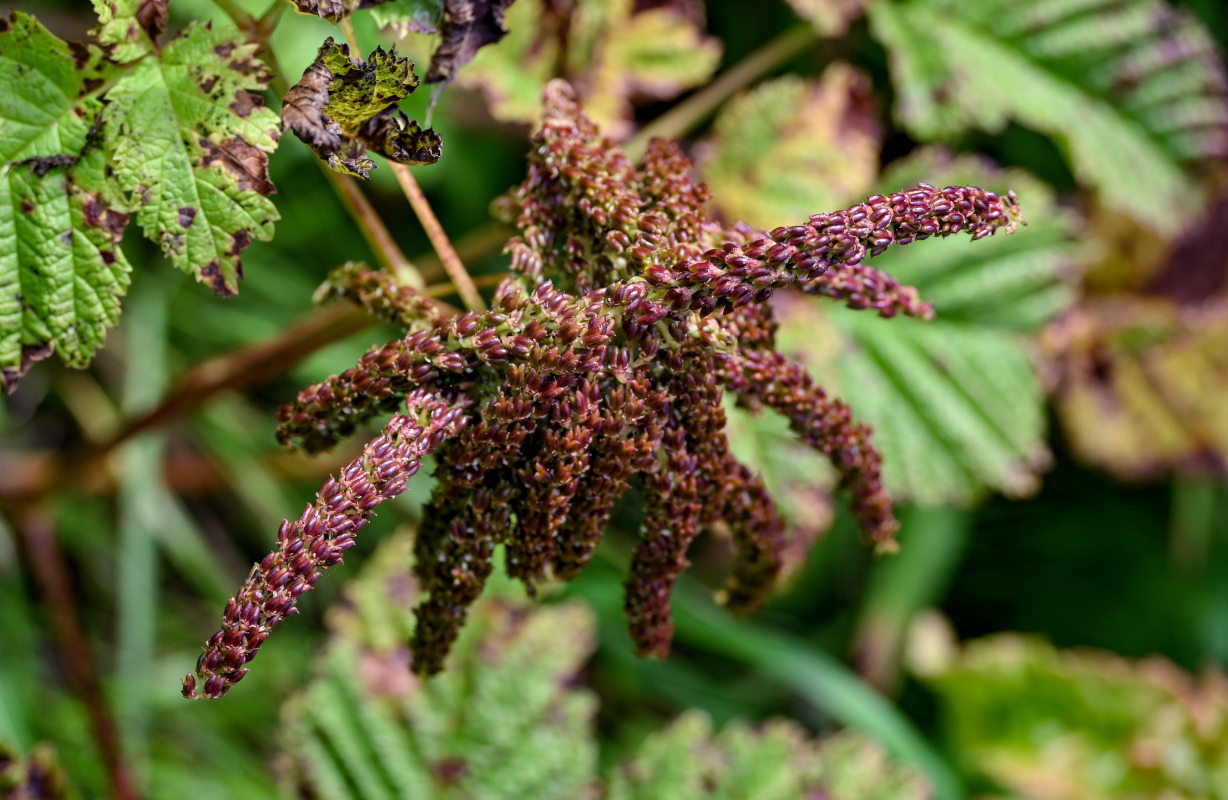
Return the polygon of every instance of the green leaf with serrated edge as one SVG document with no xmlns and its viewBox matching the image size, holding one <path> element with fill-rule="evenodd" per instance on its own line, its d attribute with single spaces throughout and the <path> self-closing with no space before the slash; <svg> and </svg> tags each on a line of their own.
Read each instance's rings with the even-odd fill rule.
<svg viewBox="0 0 1228 800">
<path fill-rule="evenodd" d="M 419 84 L 409 60 L 377 48 L 366 61 L 350 59 L 348 46 L 328 38 L 321 47 L 315 61 L 308 68 L 299 82 L 287 93 L 282 113 L 285 125 L 310 146 L 335 171 L 367 179 L 375 164 L 365 153 L 369 149 L 401 164 L 427 164 L 436 162 L 442 153 L 441 138 L 432 128 L 424 130 L 397 108 L 397 103 L 412 93 Z"/>
<path fill-rule="evenodd" d="M 709 800 L 767 800 L 820 797 L 830 800 L 924 800 L 931 796 L 921 776 L 891 763 L 880 748 L 863 737 L 846 733 L 816 742 L 794 723 L 775 719 L 755 729 L 741 721 L 733 721 L 717 733 L 706 713 L 687 711 L 664 730 L 649 737 L 630 760 L 617 769 L 610 782 L 607 800 L 671 800 L 675 798 L 705 798 Z"/>
<path fill-rule="evenodd" d="M 834 208 L 866 193 L 878 174 L 881 136 L 868 76 L 844 64 L 838 63 L 829 66 L 818 81 L 808 81 L 792 75 L 769 81 L 725 104 L 715 123 L 701 169 L 714 194 L 713 203 L 728 221 L 743 221 L 756 226 L 772 226 L 782 219 L 804 219 L 818 208 Z"/>
<path fill-rule="evenodd" d="M 997 132 L 1012 120 L 1063 141 L 1076 178 L 1096 190 L 1102 203 L 1133 215 L 1161 232 L 1172 233 L 1200 206 L 1200 193 L 1182 166 L 1228 155 L 1228 105 L 1223 86 L 1223 66 L 1210 36 L 1193 17 L 1158 0 L 1052 0 L 1042 3 L 1020 3 L 1013 0 L 913 0 L 872 4 L 869 11 L 873 33 L 888 48 L 897 95 L 897 114 L 914 134 L 926 140 L 941 140 L 971 127 Z"/>
<path fill-rule="evenodd" d="M 493 116 L 504 121 L 531 122 L 539 117 L 541 90 L 558 71 L 562 42 L 566 42 L 567 63 L 563 67 L 579 90 L 587 112 L 606 134 L 621 138 L 632 132 L 633 95 L 666 100 L 709 79 L 720 61 L 721 44 L 706 35 L 671 2 L 636 12 L 630 0 L 580 0 L 566 17 L 544 13 L 541 0 L 518 0 L 506 13 L 507 37 L 496 45 L 484 48 L 456 78 L 459 84 L 482 91 Z"/>
<path fill-rule="evenodd" d="M 402 37 L 409 33 L 423 33 L 430 34 L 439 32 L 443 16 L 443 0 L 392 0 L 371 9 L 371 16 L 378 26 L 393 28 Z"/>
<path fill-rule="evenodd" d="M 843 35 L 847 30 L 850 23 L 862 15 L 868 0 L 788 0 L 789 4 L 800 17 L 808 21 L 820 35 L 831 37 Z"/>
<path fill-rule="evenodd" d="M 418 589 L 409 571 L 411 540 L 402 534 L 385 543 L 346 591 L 350 602 L 330 617 L 333 638 L 318 663 L 317 677 L 285 707 L 282 743 L 292 765 L 287 781 L 296 789 L 318 797 L 581 798 L 594 796 L 597 748 L 592 729 L 596 698 L 574 683 L 595 642 L 594 623 L 587 608 L 576 603 L 530 608 L 520 590 L 501 578 L 492 578 L 492 588 L 475 607 L 444 673 L 426 682 L 410 674 L 406 644 L 415 624 L 412 608 Z"/>
<path fill-rule="evenodd" d="M 103 118 L 111 170 L 124 204 L 144 230 L 176 267 L 211 285 L 218 294 L 233 295 L 242 274 L 240 254 L 253 240 L 270 240 L 278 211 L 266 196 L 275 190 L 267 174 L 268 155 L 276 149 L 279 134 L 276 114 L 263 107 L 257 94 L 267 81 L 264 67 L 255 57 L 256 44 L 236 42 L 234 33 L 195 23 L 166 46 L 159 58 L 147 58 L 108 92 Z"/>
<path fill-rule="evenodd" d="M 1046 797 L 1055 800 L 1093 800 L 1130 797 L 1228 800 L 1228 688 L 1221 673 L 1210 671 L 1199 678 L 1158 657 L 1132 662 L 1107 652 L 1090 650 L 1059 650 L 1037 639 L 1009 634 L 973 641 L 962 648 L 949 663 L 929 667 L 922 677 L 938 697 L 941 720 L 953 753 L 973 775 L 1002 787 L 1008 797 Z"/>
<path fill-rule="evenodd" d="M 99 22 L 93 31 L 95 39 L 106 49 L 111 60 L 120 64 L 135 61 L 154 51 L 154 38 L 165 25 L 167 0 L 92 0 Z"/>
<path fill-rule="evenodd" d="M 937 152 L 924 151 L 887 171 L 879 186 L 892 191 L 925 177 L 941 183 L 1018 189 L 1030 225 L 1016 237 L 992 237 L 968 249 L 967 242 L 951 239 L 892 249 L 873 264 L 919 290 L 937 311 L 932 323 L 909 318 L 885 320 L 866 312 L 824 308 L 842 335 L 834 347 L 811 335 L 807 316 L 814 303 L 789 297 L 782 302 L 781 348 L 807 365 L 823 385 L 832 387 L 874 431 L 874 441 L 884 454 L 883 480 L 896 497 L 927 503 L 969 502 L 989 489 L 1015 496 L 1034 491 L 1050 458 L 1045 436 L 1044 392 L 1036 369 L 1035 338 L 1041 325 L 1069 304 L 1073 294 L 1062 278 L 1082 257 L 1082 249 L 1070 239 L 1070 220 L 1055 210 L 1051 193 L 1035 179 L 1016 171 L 997 171 L 973 157 L 950 161 Z M 808 309 L 800 317 L 795 306 Z"/>
<path fill-rule="evenodd" d="M 97 53 L 84 48 L 72 50 L 31 17 L 17 13 L 0 37 L 0 77 L 10 88 L 0 100 L 0 236 L 0 282 L 0 386 L 11 392 L 30 364 L 54 351 L 71 366 L 84 366 L 119 316 L 119 299 L 127 288 L 130 268 L 118 246 L 127 220 L 77 184 L 94 184 L 101 173 L 101 155 L 95 148 L 86 152 L 89 132 L 101 104 L 87 93 L 101 81 Z"/>
<path fill-rule="evenodd" d="M 493 800 L 510 797 L 633 800 L 697 797 L 734 800 L 817 797 L 839 800 L 924 800 L 930 796 L 920 775 L 888 759 L 881 748 L 861 736 L 846 733 L 816 741 L 794 723 L 777 719 L 754 727 L 737 721 L 716 732 L 705 714 L 690 711 L 644 743 L 604 781 L 597 770 L 596 697 L 577 680 L 595 644 L 595 620 L 582 603 L 532 604 L 510 580 L 497 573 L 474 608 L 443 673 L 426 681 L 411 674 L 406 644 L 416 623 L 412 609 L 418 590 L 410 569 L 412 539 L 404 533 L 385 541 L 346 591 L 347 602 L 330 611 L 331 641 L 317 657 L 314 678 L 283 708 L 281 747 L 290 768 L 283 773 L 288 794 L 332 799 L 430 797 L 439 800 Z"/>
</svg>

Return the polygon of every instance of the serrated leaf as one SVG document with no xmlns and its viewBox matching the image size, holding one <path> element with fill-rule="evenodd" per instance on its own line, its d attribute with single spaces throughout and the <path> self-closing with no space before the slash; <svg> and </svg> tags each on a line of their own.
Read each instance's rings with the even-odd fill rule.
<svg viewBox="0 0 1228 800">
<path fill-rule="evenodd" d="M 348 46 L 328 38 L 321 47 L 316 59 L 300 80 L 286 95 L 282 113 L 285 125 L 310 146 L 335 171 L 367 179 L 375 164 L 365 153 L 370 149 L 396 162 L 410 164 L 427 164 L 436 162 L 442 153 L 441 139 L 433 129 L 423 130 L 396 107 L 397 103 L 412 93 L 419 84 L 409 60 L 377 48 L 366 61 L 350 59 Z"/>
<path fill-rule="evenodd" d="M 506 24 L 511 33 L 498 46 L 486 48 L 477 54 L 469 68 L 458 74 L 457 83 L 483 91 L 493 116 L 504 121 L 531 122 L 540 114 L 540 98 L 546 83 L 561 69 L 579 89 L 586 111 L 606 133 L 618 138 L 631 133 L 634 98 L 666 100 L 709 79 L 720 60 L 721 44 L 707 35 L 672 2 L 637 11 L 630 0 L 579 0 L 566 16 L 545 12 L 542 0 L 521 0 L 508 10 Z M 557 63 L 566 41 L 566 65 Z"/>
<path fill-rule="evenodd" d="M 861 16 L 867 4 L 867 0 L 788 0 L 789 4 L 799 16 L 808 21 L 821 36 L 834 37 L 843 35 L 851 22 Z"/>
<path fill-rule="evenodd" d="M 455 75 L 457 71 L 471 62 L 479 50 L 487 45 L 499 42 L 508 32 L 505 23 L 505 15 L 515 0 L 443 0 L 443 10 L 440 31 L 442 40 L 432 57 L 431 64 L 425 79 L 429 83 L 444 81 Z"/>
<path fill-rule="evenodd" d="M 880 747 L 852 733 L 816 740 L 792 722 L 777 720 L 753 727 L 736 721 L 717 733 L 704 713 L 690 712 L 641 745 L 631 760 L 616 769 L 605 787 L 597 768 L 596 697 L 580 683 L 581 668 L 596 643 L 595 619 L 581 603 L 533 604 L 507 578 L 492 576 L 490 590 L 477 602 L 443 673 L 426 681 L 411 675 L 406 644 L 416 622 L 411 609 L 418 590 L 410 569 L 412 538 L 401 534 L 385 542 L 346 591 L 347 602 L 330 613 L 331 640 L 316 661 L 315 677 L 283 709 L 280 746 L 287 759 L 286 788 L 292 795 L 328 799 L 413 797 L 476 800 L 510 798 L 642 800 L 695 797 L 746 800 L 819 796 L 837 800 L 922 800 L 930 796 L 920 775 L 889 760 Z"/>
<path fill-rule="evenodd" d="M 97 41 L 106 48 L 110 59 L 119 64 L 135 61 L 154 51 L 156 39 L 165 29 L 168 13 L 168 0 L 93 0 L 93 7 L 100 21 L 93 32 Z"/>
<path fill-rule="evenodd" d="M 335 636 L 319 663 L 319 674 L 302 694 L 286 704 L 282 742 L 293 764 L 291 781 L 295 788 L 321 798 L 380 797 L 483 798 L 591 798 L 596 772 L 596 744 L 591 727 L 596 703 L 591 693 L 574 685 L 577 674 L 594 645 L 594 623 L 586 606 L 572 603 L 530 609 L 507 582 L 477 604 L 444 673 L 425 683 L 410 673 L 406 645 L 415 623 L 411 609 L 418 590 L 409 572 L 411 542 L 404 535 L 385 544 L 349 592 L 351 607 L 330 619 Z"/>
<path fill-rule="evenodd" d="M 1049 347 L 1059 356 L 1060 374 L 1055 400 L 1063 428 L 1075 452 L 1087 462 L 1127 479 L 1155 478 L 1176 472 L 1217 473 L 1228 458 L 1228 421 L 1223 412 L 1223 398 L 1228 395 L 1228 365 L 1222 355 L 1228 351 L 1228 304 L 1221 299 L 1196 310 L 1182 310 L 1164 298 L 1126 295 L 1089 300 L 1059 323 L 1048 337 Z"/>
<path fill-rule="evenodd" d="M 1210 35 L 1192 16 L 1157 0 L 1052 0 L 1041 4 L 996 0 L 972 3 L 959 0 L 911 0 L 899 3 L 875 3 L 869 8 L 873 32 L 889 50 L 900 118 L 916 136 L 929 140 L 945 139 L 971 127 L 997 132 L 1012 120 L 1063 141 L 1076 178 L 1096 190 L 1102 203 L 1134 215 L 1161 232 L 1174 232 L 1200 205 L 1200 193 L 1182 166 L 1228 155 L 1228 110 L 1222 64 Z"/>
<path fill-rule="evenodd" d="M 90 184 L 101 168 L 98 150 L 86 153 L 89 130 L 100 109 L 98 100 L 82 96 L 101 81 L 97 54 L 81 47 L 73 51 L 31 17 L 17 13 L 8 29 L 0 34 L 0 77 L 10 88 L 0 99 L 0 254 L 0 387 L 9 392 L 31 364 L 55 351 L 71 366 L 84 366 L 119 316 L 119 300 L 128 285 L 129 266 L 118 247 L 127 219 L 78 186 L 80 177 Z"/>
<path fill-rule="evenodd" d="M 921 776 L 890 763 L 881 749 L 862 737 L 845 733 L 817 743 L 798 726 L 785 720 L 772 721 L 757 729 L 735 720 L 716 733 L 706 714 L 692 710 L 643 743 L 635 756 L 615 772 L 606 797 L 610 800 L 672 800 L 676 798 L 704 798 L 708 800 L 774 800 L 778 798 L 826 798 L 830 800 L 923 800 L 931 796 Z"/>
<path fill-rule="evenodd" d="M 165 46 L 159 58 L 147 58 L 107 93 L 103 117 L 111 172 L 125 208 L 176 267 L 211 285 L 218 294 L 233 295 L 242 272 L 240 253 L 254 240 L 270 240 L 278 213 L 267 196 L 275 191 L 267 172 L 268 155 L 277 148 L 277 114 L 263 107 L 257 94 L 268 80 L 263 66 L 255 56 L 256 45 L 238 42 L 232 33 L 196 23 Z"/>
<path fill-rule="evenodd" d="M 443 16 L 443 0 L 391 0 L 372 9 L 372 17 L 378 26 L 392 28 L 401 38 L 410 33 L 422 33 L 427 34 L 438 33 L 441 28 Z"/>
<path fill-rule="evenodd" d="M 932 323 L 904 317 L 888 320 L 843 308 L 822 310 L 842 333 L 838 349 L 823 349 L 806 324 L 790 323 L 796 300 L 783 306 L 780 348 L 805 362 L 823 385 L 831 385 L 874 430 L 874 441 L 884 454 L 883 478 L 893 496 L 929 504 L 970 501 L 989 489 L 1016 496 L 1034 491 L 1050 458 L 1046 443 L 1043 387 L 1035 364 L 1034 339 L 1041 325 L 1070 303 L 1073 293 L 1061 278 L 1083 255 L 1069 235 L 1069 220 L 1055 211 L 1051 194 L 1039 182 L 1020 172 L 997 172 L 974 158 L 950 161 L 935 152 L 923 152 L 890 170 L 879 185 L 893 190 L 926 176 L 941 183 L 982 185 L 1001 190 L 1016 187 L 1031 224 L 1021 236 L 992 238 L 969 249 L 963 241 L 927 242 L 925 246 L 896 248 L 877 259 L 875 264 L 905 283 L 916 286 L 938 314 Z"/>
<path fill-rule="evenodd" d="M 1003 787 L 1012 796 L 1058 800 L 1107 800 L 1115 797 L 1228 799 L 1228 687 L 1222 674 L 1212 671 L 1200 679 L 1157 657 L 1134 663 L 1098 650 L 1060 651 L 1036 639 L 1005 634 L 970 643 L 953 663 L 926 679 L 940 698 L 943 721 L 954 752 L 972 773 Z"/>
<path fill-rule="evenodd" d="M 772 226 L 785 219 L 804 219 L 817 209 L 840 207 L 854 197 L 864 196 L 878 174 L 881 130 L 877 119 L 868 75 L 838 62 L 828 67 L 818 81 L 808 81 L 792 75 L 769 81 L 725 104 L 715 124 L 703 170 L 714 195 L 714 204 L 730 222 L 740 220 L 756 226 Z"/>
</svg>

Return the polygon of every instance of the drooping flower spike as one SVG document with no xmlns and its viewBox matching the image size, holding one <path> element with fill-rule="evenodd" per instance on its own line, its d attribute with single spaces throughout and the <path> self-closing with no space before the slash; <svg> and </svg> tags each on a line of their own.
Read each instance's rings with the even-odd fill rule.
<svg viewBox="0 0 1228 800">
<path fill-rule="evenodd" d="M 897 528 L 868 428 L 773 347 L 774 320 L 767 300 L 775 290 L 791 287 L 890 315 L 932 316 L 913 290 L 862 262 L 892 245 L 963 232 L 978 239 L 1019 221 L 1016 200 L 976 188 L 920 186 L 770 231 L 724 227 L 706 218 L 707 187 L 691 180 L 692 165 L 672 142 L 653 141 L 639 169 L 586 118 L 567 84 L 555 81 L 546 90 L 545 120 L 533 140 L 528 177 L 500 206 L 519 233 L 507 244 L 512 274 L 498 287 L 490 311 L 454 315 L 381 273 L 350 265 L 335 272 L 322 294 L 352 298 L 407 328 L 406 336 L 365 353 L 355 367 L 307 389 L 280 411 L 280 440 L 310 452 L 325 449 L 377 415 L 395 414 L 361 456 L 328 481 L 297 521 L 283 523 L 277 550 L 253 569 L 183 688 L 186 696 L 218 697 L 243 676 L 260 645 L 328 566 L 337 563 L 379 503 L 399 493 L 427 453 L 435 453 L 437 485 L 416 540 L 415 568 L 424 588 L 412 650 L 416 673 L 438 672 L 502 545 L 507 570 L 530 588 L 551 576 L 569 580 L 587 565 L 617 501 L 638 477 L 645 497 L 644 522 L 627 583 L 626 608 L 638 652 L 664 657 L 673 633 L 668 601 L 674 582 L 687 565 L 686 548 L 701 531 L 719 523 L 731 533 L 737 559 L 722 599 L 734 612 L 749 613 L 765 602 L 780 574 L 788 539 L 763 482 L 729 453 L 721 396 L 726 392 L 784 415 L 799 438 L 830 457 L 868 540 L 888 547 Z"/>
</svg>

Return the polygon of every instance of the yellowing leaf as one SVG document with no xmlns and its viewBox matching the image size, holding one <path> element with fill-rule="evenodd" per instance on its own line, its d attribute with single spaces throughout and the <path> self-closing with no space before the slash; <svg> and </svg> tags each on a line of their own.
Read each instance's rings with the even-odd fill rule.
<svg viewBox="0 0 1228 800">
<path fill-rule="evenodd" d="M 1219 470 L 1228 458 L 1228 416 L 1224 412 L 1224 398 L 1228 396 L 1228 306 L 1222 299 L 1202 308 L 1182 310 L 1163 297 L 1119 296 L 1087 301 L 1051 332 L 1048 341 L 1061 366 L 1056 401 L 1064 431 L 1076 452 L 1088 462 L 1126 478 L 1159 477 L 1176 471 L 1199 472 Z"/>
<path fill-rule="evenodd" d="M 850 23 L 863 13 L 868 0 L 787 0 L 800 17 L 809 21 L 820 35 L 831 37 L 840 36 L 846 32 Z"/>
<path fill-rule="evenodd" d="M 1102 651 L 1062 651 L 1033 638 L 1001 635 L 969 643 L 953 664 L 925 678 L 940 698 L 941 714 L 951 747 L 969 771 L 1000 786 L 1011 796 L 1050 800 L 1106 800 L 1129 797 L 1216 800 L 1228 799 L 1228 680 L 1217 670 L 1198 678 L 1157 657 L 1134 663 Z"/>
<path fill-rule="evenodd" d="M 633 102 L 636 98 L 662 100 L 707 80 L 718 64 L 721 51 L 718 41 L 704 35 L 680 10 L 669 3 L 635 12 L 631 0 L 579 0 L 567 15 L 546 14 L 541 0 L 520 0 L 507 11 L 508 37 L 496 46 L 481 50 L 468 68 L 457 75 L 458 84 L 482 90 L 495 118 L 507 121 L 531 122 L 538 117 L 541 94 L 548 80 L 561 74 L 569 75 L 579 91 L 588 113 L 606 133 L 618 138 L 631 133 Z M 566 63 L 560 63 L 562 41 L 566 41 Z"/>
<path fill-rule="evenodd" d="M 366 61 L 351 59 L 347 45 L 335 43 L 330 36 L 321 47 L 316 60 L 308 68 L 301 79 L 286 95 L 282 113 L 286 125 L 336 171 L 367 179 L 375 163 L 365 154 L 368 148 L 396 162 L 411 164 L 435 163 L 441 155 L 442 147 L 440 136 L 431 129 L 423 130 L 396 107 L 397 103 L 413 92 L 419 84 L 409 60 L 377 48 Z"/>
<path fill-rule="evenodd" d="M 837 207 L 866 194 L 878 174 L 881 133 L 874 107 L 869 77 L 842 63 L 830 65 L 818 81 L 807 81 L 793 75 L 767 82 L 722 106 L 702 169 L 714 193 L 714 204 L 730 222 L 740 220 L 756 226 L 770 226 L 783 219 L 805 219 L 814 209 Z"/>
<path fill-rule="evenodd" d="M 117 63 L 129 63 L 150 54 L 154 49 L 156 37 L 161 34 L 166 25 L 168 10 L 168 0 L 93 0 L 94 9 L 99 18 L 99 24 L 94 30 L 95 39 L 107 49 L 109 58 Z"/>
<path fill-rule="evenodd" d="M 895 497 L 929 504 L 970 502 L 989 489 L 1016 496 L 1033 492 L 1050 458 L 1046 443 L 1044 392 L 1037 366 L 1035 340 L 1041 326 L 1070 303 L 1073 293 L 1062 277 L 1083 259 L 1082 249 L 1069 237 L 1070 220 L 1054 209 L 1052 196 L 1041 183 L 1019 171 L 1001 172 L 972 157 L 952 161 L 937 152 L 924 151 L 889 170 L 879 184 L 888 191 L 926 176 L 943 184 L 973 183 L 1003 191 L 1015 187 L 1030 224 L 1022 236 L 992 237 L 972 248 L 955 239 L 893 249 L 876 260 L 876 266 L 920 290 L 921 297 L 935 306 L 936 319 L 930 322 L 909 318 L 887 320 L 842 308 L 822 310 L 842 334 L 834 347 L 812 335 L 807 315 L 790 311 L 799 301 L 783 306 L 780 348 L 805 363 L 820 382 L 838 392 L 874 430 L 874 440 L 883 453 L 883 480 Z"/>
<path fill-rule="evenodd" d="M 1200 191 L 1183 167 L 1228 156 L 1228 106 L 1223 77 L 1224 67 L 1211 36 L 1194 17 L 1159 0 L 1054 0 L 1040 4 L 1005 0 L 912 0 L 871 4 L 869 13 L 874 34 L 889 48 L 899 116 L 914 134 L 926 140 L 941 140 L 972 127 L 997 133 L 1013 120 L 1063 142 L 1076 178 L 1096 191 L 1102 204 L 1132 214 L 1161 233 L 1173 233 L 1200 207 Z"/>
<path fill-rule="evenodd" d="M 103 131 L 112 172 L 125 210 L 132 212 L 146 234 L 177 267 L 210 284 L 219 295 L 234 295 L 242 272 L 239 254 L 254 240 L 270 240 L 278 213 L 267 196 L 275 191 L 267 172 L 268 155 L 275 150 L 279 134 L 276 114 L 264 107 L 257 93 L 267 81 L 267 74 L 255 55 L 256 45 L 236 42 L 235 33 L 196 24 L 168 44 L 158 58 L 147 58 L 107 93 Z"/>
</svg>

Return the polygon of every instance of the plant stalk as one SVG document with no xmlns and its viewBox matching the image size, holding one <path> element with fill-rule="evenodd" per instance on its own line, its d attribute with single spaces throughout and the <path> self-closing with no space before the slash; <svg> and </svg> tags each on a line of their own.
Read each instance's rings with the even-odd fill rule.
<svg viewBox="0 0 1228 800">
<path fill-rule="evenodd" d="M 405 195 L 427 234 L 446 272 L 466 307 L 473 311 L 482 311 L 486 309 L 486 305 L 473 282 L 451 242 L 408 167 L 400 163 L 389 162 Z"/>
<path fill-rule="evenodd" d="M 730 96 L 748 86 L 816 42 L 818 37 L 810 26 L 799 26 L 787 30 L 748 55 L 709 84 L 646 125 L 623 145 L 624 152 L 633 160 L 641 159 L 649 141 L 654 138 L 679 139 L 713 112 Z"/>
</svg>

